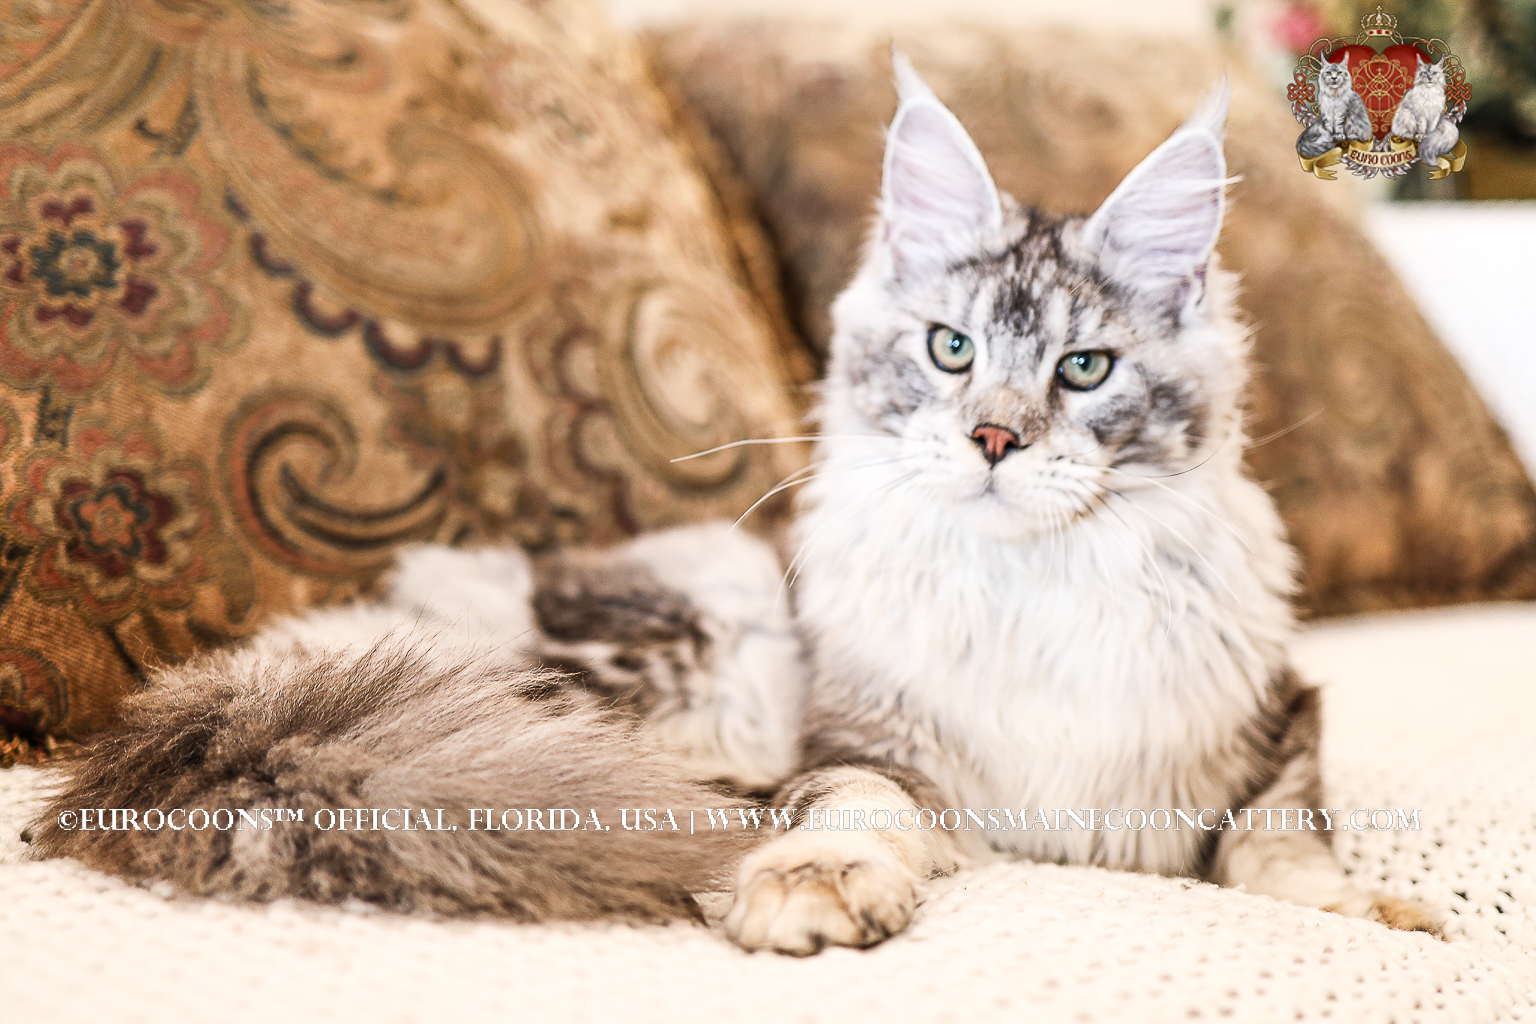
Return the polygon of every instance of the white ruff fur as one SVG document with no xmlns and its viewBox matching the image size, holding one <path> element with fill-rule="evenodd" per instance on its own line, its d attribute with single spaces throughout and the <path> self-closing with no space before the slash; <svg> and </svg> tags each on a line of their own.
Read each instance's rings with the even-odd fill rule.
<svg viewBox="0 0 1536 1024">
<path fill-rule="evenodd" d="M 799 574 L 796 590 L 799 619 L 812 641 L 819 700 L 864 708 L 893 731 L 889 751 L 930 776 L 958 808 L 1226 808 L 1246 780 L 1223 771 L 1234 735 L 1251 718 L 1283 657 L 1292 619 L 1282 595 L 1289 586 L 1291 556 L 1268 498 L 1237 469 L 1242 439 L 1235 437 L 1201 469 L 1159 481 L 1182 497 L 1144 485 L 1060 531 L 1016 540 L 986 537 L 907 484 L 902 463 L 870 466 L 888 453 L 885 443 L 849 439 L 822 442 L 822 473 L 810 487 L 799 535 L 816 549 Z M 1019 856 L 1170 873 L 1189 872 L 1201 834 L 1145 829 L 1138 831 L 1008 831 L 989 834 Z M 857 433 L 848 417 L 830 416 L 828 433 Z M 1137 485 L 1121 477 L 1110 486 Z"/>
<path fill-rule="evenodd" d="M 936 104 L 898 61 L 903 103 L 893 125 L 883 220 L 864 265 L 834 307 L 833 354 L 819 414 L 824 435 L 798 527 L 796 614 L 812 656 L 811 719 L 834 723 L 851 747 L 925 772 L 953 808 L 1223 809 L 1240 804 L 1253 786 L 1242 746 L 1285 662 L 1293 559 L 1270 499 L 1242 474 L 1241 394 L 1247 335 L 1232 313 L 1234 282 L 1210 261 L 1226 185 L 1220 138 L 1226 98 L 1218 94 L 1134 172 L 1093 218 L 1064 227 L 1063 244 L 1136 285 L 1128 319 L 1070 309 L 1072 293 L 1049 282 L 971 275 L 954 254 L 1004 253 L 1033 223 L 1006 199 L 1003 224 L 982 204 L 924 253 L 895 227 L 914 215 L 888 183 L 908 131 L 905 110 Z M 1168 873 L 1195 873 L 1208 835 L 1198 830 L 1141 829 L 985 832 L 1004 853 Z M 1122 464 L 1086 425 L 1093 416 L 1144 393 L 1143 363 L 1190 385 L 1205 402 L 1203 423 L 1147 420 L 1141 437 L 1167 455 Z M 1101 389 L 1049 398 L 1056 361 L 1072 351 L 1095 346 L 1130 353 Z M 924 345 L 930 323 L 950 324 L 975 342 L 974 362 L 961 374 L 935 370 Z M 1023 425 L 1022 448 L 990 464 L 969 436 L 978 422 Z M 1021 282 L 1040 314 L 1025 330 L 994 317 Z M 947 160 L 960 167 L 979 159 L 958 127 Z M 985 849 L 976 832 L 961 834 L 973 854 Z M 924 206 L 914 213 L 924 227 L 934 214 Z M 945 160 L 931 154 L 913 175 Z"/>
</svg>

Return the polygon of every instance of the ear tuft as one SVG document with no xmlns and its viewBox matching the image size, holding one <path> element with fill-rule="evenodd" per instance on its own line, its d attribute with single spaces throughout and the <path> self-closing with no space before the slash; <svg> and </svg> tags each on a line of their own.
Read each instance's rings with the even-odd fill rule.
<svg viewBox="0 0 1536 1024">
<path fill-rule="evenodd" d="M 1229 87 L 1224 79 L 1205 99 L 1192 117 L 1147 157 L 1120 184 L 1083 226 L 1082 242 L 1111 276 L 1178 307 L 1202 279 L 1221 227 L 1227 178 L 1222 143 L 1229 104 Z"/>
<path fill-rule="evenodd" d="M 902 52 L 892 47 L 891 58 L 897 87 L 899 106 L 921 99 L 931 100 L 936 103 L 941 103 L 930 87 L 914 68 L 909 58 Z"/>
<path fill-rule="evenodd" d="M 900 104 L 888 132 L 883 174 L 880 232 L 898 274 L 920 266 L 941 262 L 955 254 L 950 247 L 1001 226 L 1001 201 L 981 154 L 956 117 L 944 106 L 902 53 L 892 51 Z"/>
</svg>

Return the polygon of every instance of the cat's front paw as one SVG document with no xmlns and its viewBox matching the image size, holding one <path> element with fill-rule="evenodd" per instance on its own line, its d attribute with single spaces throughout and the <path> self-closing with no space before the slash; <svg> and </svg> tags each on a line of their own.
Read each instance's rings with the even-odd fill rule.
<svg viewBox="0 0 1536 1024">
<path fill-rule="evenodd" d="M 745 859 L 738 870 L 735 901 L 723 924 L 730 938 L 748 951 L 767 949 L 799 956 L 815 954 L 828 944 L 868 948 L 907 927 L 916 906 L 914 873 L 883 843 L 858 834 L 790 833 L 771 841 Z"/>
<path fill-rule="evenodd" d="M 1425 932 L 1437 938 L 1444 939 L 1443 922 L 1431 909 L 1415 900 L 1398 898 L 1375 893 L 1369 919 L 1381 922 L 1394 929 Z"/>
<path fill-rule="evenodd" d="M 1442 919 L 1427 907 L 1417 901 L 1373 893 L 1328 906 L 1324 909 L 1347 916 L 1364 918 L 1382 923 L 1393 929 L 1409 931 L 1421 931 L 1444 940 Z"/>
</svg>

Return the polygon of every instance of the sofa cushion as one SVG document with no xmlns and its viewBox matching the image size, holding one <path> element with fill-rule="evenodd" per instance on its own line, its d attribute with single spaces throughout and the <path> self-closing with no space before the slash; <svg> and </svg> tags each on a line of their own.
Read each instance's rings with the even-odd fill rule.
<svg viewBox="0 0 1536 1024">
<path fill-rule="evenodd" d="M 1536 595 L 1536 493 L 1501 429 L 1366 236 L 1344 181 L 1321 181 L 1298 170 L 1293 147 L 1296 129 L 1279 91 L 1236 70 L 1227 149 L 1231 170 L 1243 179 L 1233 190 L 1219 254 L 1244 280 L 1241 304 L 1254 329 L 1247 465 L 1270 488 L 1303 560 L 1301 607 L 1312 615 Z M 828 307 L 853 272 L 879 189 L 883 132 L 896 106 L 886 27 L 798 20 L 752 20 L 679 26 L 651 36 L 655 58 L 714 132 L 751 191 L 780 256 L 791 311 L 811 342 L 824 354 L 830 332 Z M 1000 186 L 1022 201 L 1061 213 L 1089 211 L 1193 109 L 1201 92 L 1219 78 L 1230 56 L 1193 42 L 1048 31 L 1030 32 L 950 23 L 896 30 L 894 39 L 974 135 Z"/>
<path fill-rule="evenodd" d="M 405 542 L 504 539 L 539 547 L 742 511 L 804 456 L 765 446 L 674 464 L 675 457 L 793 425 L 781 329 L 747 271 L 740 223 L 731 223 L 632 41 L 613 35 L 585 0 L 486 3 L 480 16 L 447 0 L 231 4 L 136 0 L 66 0 L 25 8 L 0 57 L 0 724 L 16 735 L 81 736 L 104 725 L 145 670 L 249 633 L 274 615 L 365 590 Z"/>
</svg>

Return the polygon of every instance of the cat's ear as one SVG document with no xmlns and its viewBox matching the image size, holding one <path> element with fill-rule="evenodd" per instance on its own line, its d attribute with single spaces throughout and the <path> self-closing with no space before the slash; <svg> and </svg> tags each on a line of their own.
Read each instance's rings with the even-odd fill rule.
<svg viewBox="0 0 1536 1024">
<path fill-rule="evenodd" d="M 1222 143 L 1230 93 L 1224 79 L 1183 126 L 1145 158 L 1122 182 L 1083 226 L 1081 242 L 1110 276 L 1178 312 L 1202 291 L 1206 269 L 1222 224 L 1225 187 L 1228 183 Z"/>
<path fill-rule="evenodd" d="M 977 147 L 954 115 L 939 100 L 902 53 L 892 51 L 900 104 L 889 130 L 884 160 L 879 236 L 897 275 L 945 261 L 958 254 L 957 245 L 974 244 L 975 236 L 999 228 L 1002 217 L 1000 197 Z"/>
</svg>

